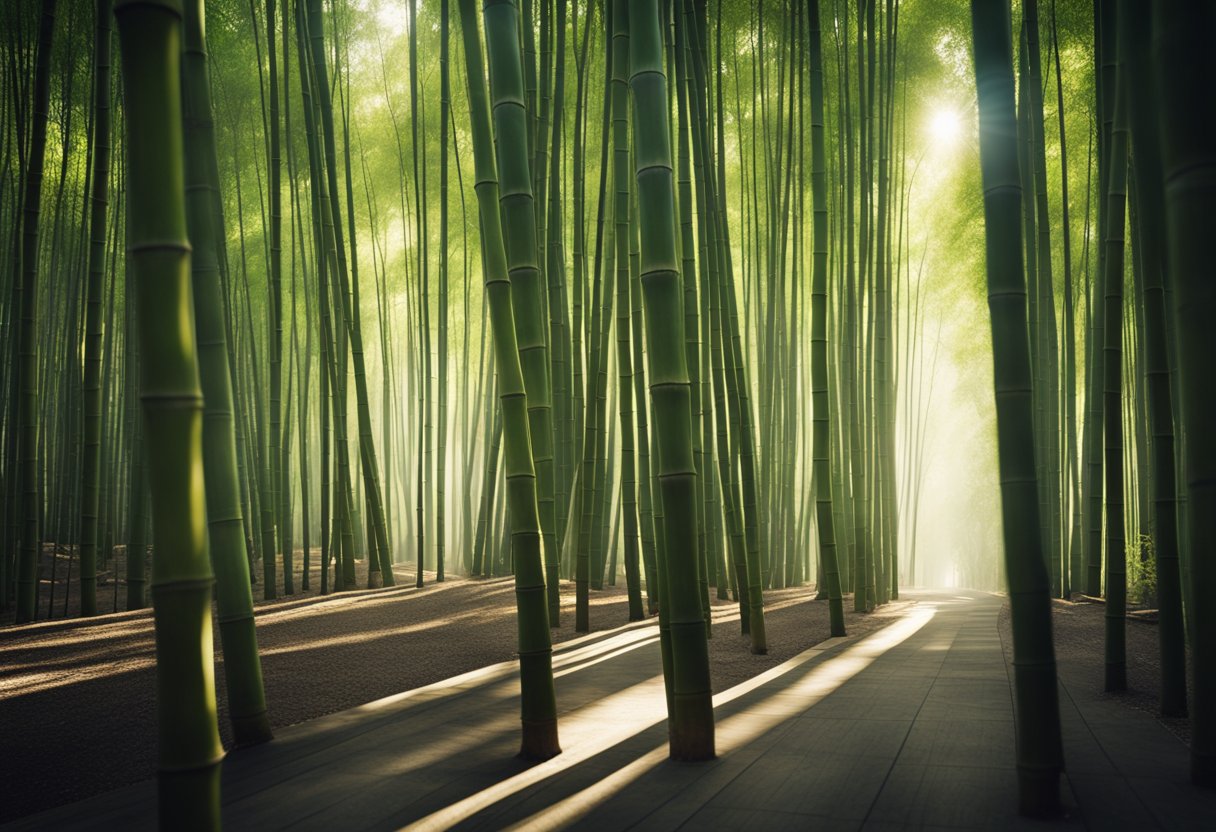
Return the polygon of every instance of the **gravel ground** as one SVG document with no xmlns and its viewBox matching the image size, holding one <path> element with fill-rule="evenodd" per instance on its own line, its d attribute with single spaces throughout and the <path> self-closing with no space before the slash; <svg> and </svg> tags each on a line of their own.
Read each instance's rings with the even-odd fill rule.
<svg viewBox="0 0 1216 832">
<path fill-rule="evenodd" d="M 1053 634 L 1057 664 L 1067 681 L 1089 685 L 1093 691 L 1101 691 L 1104 681 L 1105 604 L 1085 600 L 1069 601 L 1055 599 L 1053 603 Z M 1129 618 L 1126 625 L 1127 691 L 1117 693 L 1099 693 L 1101 697 L 1115 701 L 1129 708 L 1149 713 L 1184 742 L 1189 743 L 1189 719 L 1161 717 L 1159 713 L 1160 659 L 1158 627 L 1152 621 Z M 1000 624 L 1007 659 L 1012 660 L 1012 646 L 1008 603 L 1001 611 Z"/>
<path fill-rule="evenodd" d="M 150 612 L 132 610 L 91 619 L 43 622 L 0 630 L 0 756 L 7 764 L 0 786 L 0 822 L 151 777 L 155 773 L 154 644 Z M 429 572 L 423 589 L 414 589 L 415 573 L 398 567 L 397 587 L 257 603 L 258 633 L 272 726 L 281 727 L 345 709 L 514 657 L 516 646 L 512 579 L 452 580 L 437 585 Z M 765 593 L 769 654 L 753 657 L 736 620 L 723 620 L 736 605 L 714 600 L 714 626 L 710 652 L 715 690 L 723 690 L 776 665 L 828 637 L 828 610 L 807 587 Z M 624 586 L 592 593 L 592 631 L 608 630 L 628 622 Z M 908 606 L 899 602 L 869 615 L 846 614 L 850 635 L 879 628 Z M 553 631 L 555 642 L 573 637 L 574 584 L 562 584 L 562 628 Z M 217 684 L 221 733 L 227 746 L 231 740 L 226 717 L 223 663 L 217 647 Z"/>
</svg>

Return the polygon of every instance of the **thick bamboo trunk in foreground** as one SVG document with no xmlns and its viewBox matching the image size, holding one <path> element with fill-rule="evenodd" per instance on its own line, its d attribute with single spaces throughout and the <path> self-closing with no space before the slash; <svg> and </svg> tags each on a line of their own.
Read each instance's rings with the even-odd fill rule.
<svg viewBox="0 0 1216 832">
<path fill-rule="evenodd" d="M 161 829 L 218 829 L 221 747 L 216 717 L 211 622 L 212 570 L 208 550 L 203 469 L 203 404 L 193 322 L 189 243 L 186 223 L 179 74 L 182 37 L 182 6 L 178 0 L 117 0 L 115 11 L 122 51 L 128 173 L 128 273 L 135 286 L 142 362 L 140 387 L 145 422 L 153 519 L 152 595 L 156 638 L 159 810 Z"/>
<path fill-rule="evenodd" d="M 630 82 L 633 102 L 633 143 L 639 211 L 640 269 L 648 350 L 646 354 L 651 403 L 658 449 L 656 468 L 663 510 L 663 533 L 666 549 L 666 603 L 670 608 L 671 649 L 673 658 L 672 711 L 668 717 L 671 757 L 683 760 L 701 760 L 714 758 L 714 725 L 706 630 L 697 582 L 698 540 L 691 389 L 686 359 L 684 327 L 684 299 L 676 249 L 674 191 L 667 88 L 658 7 L 656 0 L 629 0 Z"/>
<path fill-rule="evenodd" d="M 521 756 L 531 759 L 545 759 L 560 753 L 552 669 L 552 655 L 545 584 L 541 556 L 541 536 L 531 434 L 516 329 L 513 288 L 508 272 L 499 205 L 497 175 L 487 93 L 482 79 L 485 75 L 474 0 L 459 0 L 469 92 L 476 186 L 483 246 L 485 280 L 503 420 L 506 486 L 515 577 L 519 641 L 522 727 Z M 520 70 L 517 50 L 507 50 L 513 58 L 494 65 L 497 72 L 512 72 L 518 77 Z M 497 10 L 511 18 L 498 24 L 514 26 L 514 8 Z M 520 314 L 532 316 L 532 309 Z"/>
<path fill-rule="evenodd" d="M 1211 429 L 1215 404 L 1211 373 L 1216 354 L 1216 294 L 1211 272 L 1211 218 L 1216 212 L 1216 148 L 1209 94 L 1216 82 L 1216 57 L 1208 40 L 1216 22 L 1216 13 L 1210 5 L 1164 0 L 1154 10 L 1153 52 L 1158 68 L 1156 89 L 1164 174 L 1167 227 L 1167 256 L 1173 285 L 1183 438 L 1181 460 L 1186 482 L 1188 504 L 1184 539 L 1198 550 L 1190 560 L 1190 600 L 1189 615 L 1193 676 L 1191 763 L 1192 783 L 1210 788 L 1216 787 L 1216 610 L 1209 601 L 1216 584 L 1216 560 L 1211 557 L 1212 540 L 1216 540 L 1216 432 Z"/>
<path fill-rule="evenodd" d="M 502 178 L 499 194 L 507 270 L 509 274 L 520 363 L 527 395 L 540 524 L 545 548 L 556 547 L 554 509 L 554 458 L 549 353 L 550 345 L 546 344 L 545 287 L 537 255 L 537 229 L 529 162 L 522 67 L 518 35 L 518 13 L 512 0 L 487 0 L 483 10 L 489 64 L 490 92 L 498 173 Z"/>
<path fill-rule="evenodd" d="M 1151 436 L 1151 495 L 1155 516 L 1153 550 L 1156 560 L 1161 676 L 1161 713 L 1166 716 L 1185 716 L 1187 712 L 1186 650 L 1180 565 L 1177 458 L 1174 398 L 1176 378 L 1171 375 L 1166 290 L 1166 217 L 1162 173 L 1161 145 L 1152 90 L 1152 71 L 1148 42 L 1142 37 L 1129 38 L 1125 55 L 1131 132 L 1135 160 L 1141 233 L 1140 240 L 1144 275 L 1145 371 L 1149 400 L 1148 419 Z M 1129 33 L 1151 30 L 1151 0 L 1119 0 L 1119 15 Z"/>
<path fill-rule="evenodd" d="M 255 630 L 252 594 L 237 473 L 234 411 L 217 252 L 220 236 L 213 224 L 212 200 L 219 189 L 202 0 L 185 0 L 185 39 L 182 69 L 182 94 L 187 194 L 186 216 L 192 249 L 191 270 L 201 389 L 204 398 L 203 467 L 206 482 L 207 522 L 211 559 L 217 578 L 218 619 L 224 653 L 230 716 L 238 745 L 261 743 L 271 738 Z"/>
<path fill-rule="evenodd" d="M 1034 449 L 1030 357 L 1026 323 L 1027 309 L 1020 234 L 1021 193 L 1017 157 L 1009 0 L 971 0 L 978 105 L 981 170 L 984 193 L 987 271 L 992 332 L 1005 559 L 1013 626 L 1015 703 L 1020 812 L 1035 817 L 1059 812 L 1059 789 L 1063 763 L 1055 662 L 1051 631 L 1050 585 L 1042 549 Z"/>
</svg>

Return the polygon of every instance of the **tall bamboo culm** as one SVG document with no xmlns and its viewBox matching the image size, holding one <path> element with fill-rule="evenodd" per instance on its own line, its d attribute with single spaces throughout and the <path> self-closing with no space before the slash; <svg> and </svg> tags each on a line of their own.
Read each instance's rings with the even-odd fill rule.
<svg viewBox="0 0 1216 832">
<path fill-rule="evenodd" d="M 810 50 L 813 242 L 811 330 L 811 358 L 813 419 L 812 430 L 813 480 L 815 485 L 819 547 L 829 603 L 831 635 L 845 636 L 842 594 L 832 509 L 829 406 L 827 378 L 828 347 L 827 342 L 827 296 L 828 240 L 827 190 L 824 128 L 823 69 L 819 0 L 808 0 Z"/>
<path fill-rule="evenodd" d="M 1105 325 L 1103 349 L 1103 419 L 1105 502 L 1105 598 L 1105 690 L 1109 692 L 1126 690 L 1126 612 L 1127 590 L 1124 495 L 1123 362 L 1123 338 L 1124 233 L 1127 201 L 1128 141 L 1126 118 L 1125 72 L 1119 71 L 1116 86 L 1106 185 L 1106 218 L 1102 243 L 1105 254 L 1099 284 L 1105 309 Z M 1114 25 L 1112 1 L 1103 2 L 1103 27 Z M 1126 33 L 1121 37 L 1116 27 L 1116 38 L 1121 46 Z"/>
<path fill-rule="evenodd" d="M 257 744 L 271 739 L 255 630 L 253 604 L 237 469 L 233 397 L 217 251 L 221 241 L 211 208 L 219 189 L 205 34 L 203 0 L 185 0 L 185 25 L 182 70 L 182 97 L 187 198 L 186 215 L 191 244 L 192 287 L 201 389 L 204 399 L 203 466 L 206 483 L 207 523 L 212 564 L 217 576 L 216 595 L 231 723 L 237 745 Z"/>
<path fill-rule="evenodd" d="M 1166 290 L 1166 217 L 1162 175 L 1161 147 L 1152 89 L 1153 71 L 1150 62 L 1150 45 L 1144 37 L 1129 38 L 1124 58 L 1128 83 L 1131 136 L 1134 150 L 1141 231 L 1141 255 L 1144 267 L 1145 371 L 1149 399 L 1148 420 L 1151 436 L 1151 467 L 1150 487 L 1155 517 L 1153 548 L 1156 561 L 1159 642 L 1161 673 L 1161 714 L 1178 718 L 1187 714 L 1186 642 L 1179 557 L 1180 551 L 1178 494 L 1175 392 L 1178 379 L 1171 368 Z M 1119 16 L 1129 33 L 1151 32 L 1152 0 L 1119 0 Z"/>
<path fill-rule="evenodd" d="M 56 0 L 42 0 L 35 72 L 33 107 L 33 124 L 22 205 L 23 214 L 19 287 L 19 309 L 18 360 L 19 390 L 17 406 L 19 485 L 21 492 L 20 549 L 18 553 L 16 623 L 32 622 L 36 613 L 40 559 L 39 518 L 41 514 L 38 470 L 39 454 L 38 364 L 36 326 L 39 238 L 39 222 L 49 103 L 49 80 L 56 5 Z"/>
<path fill-rule="evenodd" d="M 640 279 L 642 287 L 650 397 L 658 451 L 655 468 L 663 510 L 662 531 L 665 542 L 666 577 L 672 652 L 672 708 L 669 717 L 670 754 L 678 760 L 703 760 L 715 757 L 713 709 L 706 630 L 698 586 L 698 544 L 696 471 L 693 456 L 691 388 L 686 358 L 684 326 L 684 298 L 677 251 L 672 159 L 666 74 L 657 0 L 629 0 L 630 82 L 633 105 L 633 145 L 640 231 Z"/>
<path fill-rule="evenodd" d="M 216 717 L 211 622 L 212 571 L 207 544 L 203 464 L 203 404 L 193 326 L 189 248 L 186 223 L 179 72 L 182 40 L 182 6 L 179 0 L 117 0 L 114 8 L 121 45 L 127 149 L 128 276 L 135 285 L 141 357 L 141 396 L 144 415 L 153 521 L 152 593 L 157 655 L 158 791 L 160 827 L 166 829 L 218 829 L 221 747 Z"/>
<path fill-rule="evenodd" d="M 971 0 L 973 40 L 979 115 L 979 137 L 984 206 L 988 289 L 992 333 L 1005 561 L 1013 628 L 1015 709 L 1020 812 L 1035 817 L 1059 812 L 1059 785 L 1063 762 L 1055 662 L 1051 630 L 1050 584 L 1043 555 L 1035 463 L 1025 275 L 1023 269 L 1020 226 L 1021 203 L 1013 81 L 1010 9 L 1008 0 Z"/>
<path fill-rule="evenodd" d="M 1187 501 L 1183 540 L 1209 546 L 1216 537 L 1216 433 L 1210 429 L 1214 404 L 1210 370 L 1216 353 L 1216 302 L 1211 274 L 1211 218 L 1216 210 L 1216 138 L 1210 108 L 1203 105 L 1216 81 L 1216 56 L 1208 40 L 1216 21 L 1216 12 L 1210 4 L 1165 0 L 1154 4 L 1152 50 L 1157 68 L 1155 92 L 1158 104 L 1167 220 L 1167 254 L 1173 286 L 1182 425 L 1181 458 Z M 1190 558 L 1189 631 L 1193 672 L 1191 778 L 1196 785 L 1216 788 L 1216 610 L 1208 600 L 1216 582 L 1216 562 L 1208 551 Z"/>
<path fill-rule="evenodd" d="M 527 395 L 540 522 L 545 550 L 556 546 L 555 528 L 553 431 L 549 373 L 549 348 L 546 341 L 545 286 L 537 255 L 537 230 L 529 160 L 528 121 L 524 106 L 523 67 L 519 41 L 519 15 L 513 0 L 488 0 L 482 6 L 489 66 L 491 107 L 498 172 L 502 176 L 499 193 L 507 267 L 510 281 L 519 359 Z"/>
<path fill-rule="evenodd" d="M 468 82 L 477 199 L 482 240 L 484 282 L 492 332 L 502 416 L 504 463 L 516 592 L 520 666 L 522 734 L 520 756 L 530 759 L 546 759 L 560 753 L 546 592 L 541 556 L 541 535 L 528 403 L 516 334 L 513 288 L 508 272 L 499 205 L 497 175 L 481 44 L 477 25 L 476 0 L 458 0 Z M 513 72 L 518 81 L 520 67 L 517 51 L 513 59 L 494 65 L 494 72 Z"/>
<path fill-rule="evenodd" d="M 81 465 L 80 582 L 81 614 L 87 616 L 96 614 L 96 573 L 101 445 L 102 291 L 106 249 L 106 223 L 111 145 L 111 117 L 110 113 L 111 79 L 112 0 L 97 0 L 95 8 L 94 111 L 93 153 L 89 262 L 86 292 L 83 404 L 84 415 L 83 456 Z"/>
</svg>

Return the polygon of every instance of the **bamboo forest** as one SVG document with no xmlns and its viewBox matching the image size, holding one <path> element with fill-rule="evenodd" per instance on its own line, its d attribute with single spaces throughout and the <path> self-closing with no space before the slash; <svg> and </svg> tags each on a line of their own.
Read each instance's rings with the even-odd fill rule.
<svg viewBox="0 0 1216 832">
<path fill-rule="evenodd" d="M 1216 603 L 1216 314 L 1216 2 L 1199 0 L 4 0 L 0 19 L 0 830 L 802 830 L 1025 829 L 1216 830 Z"/>
</svg>

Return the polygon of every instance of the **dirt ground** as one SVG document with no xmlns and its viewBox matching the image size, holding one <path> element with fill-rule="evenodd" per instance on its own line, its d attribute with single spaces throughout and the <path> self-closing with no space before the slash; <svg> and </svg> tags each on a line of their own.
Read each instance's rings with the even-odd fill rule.
<svg viewBox="0 0 1216 832">
<path fill-rule="evenodd" d="M 1053 600 L 1053 636 L 1058 670 L 1069 679 L 1092 685 L 1093 690 L 1100 691 L 1104 683 L 1105 604 L 1085 600 L 1069 601 Z M 1189 742 L 1189 719 L 1160 717 L 1160 668 L 1159 631 L 1152 617 L 1133 616 L 1128 618 L 1126 626 L 1127 690 L 1123 692 L 1100 694 L 1127 707 L 1149 713 L 1184 742 Z M 1011 660 L 1012 647 L 1008 604 L 1001 612 L 1000 623 L 1007 656 Z"/>
<path fill-rule="evenodd" d="M 78 617 L 80 613 L 79 571 L 76 546 L 44 543 L 40 565 L 35 621 L 57 620 Z M 114 546 L 113 560 L 99 561 L 97 569 L 96 605 L 99 614 L 127 611 L 126 545 Z M 310 559 L 309 588 L 303 589 L 303 551 L 295 549 L 293 567 L 294 599 L 320 596 L 319 550 L 314 548 Z M 259 562 L 251 573 L 253 596 L 257 604 L 263 597 L 261 566 Z M 366 560 L 356 560 L 356 586 L 361 588 L 367 585 Z M 150 587 L 151 553 L 150 547 L 145 562 L 145 588 Z M 0 627 L 14 623 L 14 610 L 0 614 Z M 283 597 L 283 568 L 281 562 L 278 567 L 277 592 Z"/>
<path fill-rule="evenodd" d="M 0 823 L 155 775 L 154 646 L 150 611 L 108 613 L 89 620 L 56 620 L 0 629 L 0 758 L 7 762 L 0 783 Z M 425 587 L 415 589 L 415 572 L 398 566 L 396 588 L 288 598 L 255 604 L 271 725 L 281 727 L 351 707 L 514 657 L 516 645 L 512 578 L 434 582 L 434 574 L 424 573 Z M 829 637 L 827 602 L 813 600 L 813 590 L 804 587 L 765 593 L 768 655 L 752 656 L 737 619 L 715 623 L 710 647 L 714 688 L 722 691 Z M 624 586 L 592 593 L 592 631 L 610 629 L 628 622 Z M 847 613 L 850 634 L 875 630 L 906 605 L 893 604 L 874 614 Z M 563 582 L 561 627 L 552 631 L 556 642 L 574 637 L 574 586 Z M 217 685 L 221 734 L 229 746 L 222 657 L 217 646 Z M 726 615 L 736 604 L 714 601 L 715 617 Z M 100 587 L 102 598 L 115 589 L 108 581 Z M 365 582 L 364 566 L 359 564 L 360 586 Z M 320 584 L 314 570 L 313 594 Z"/>
</svg>

